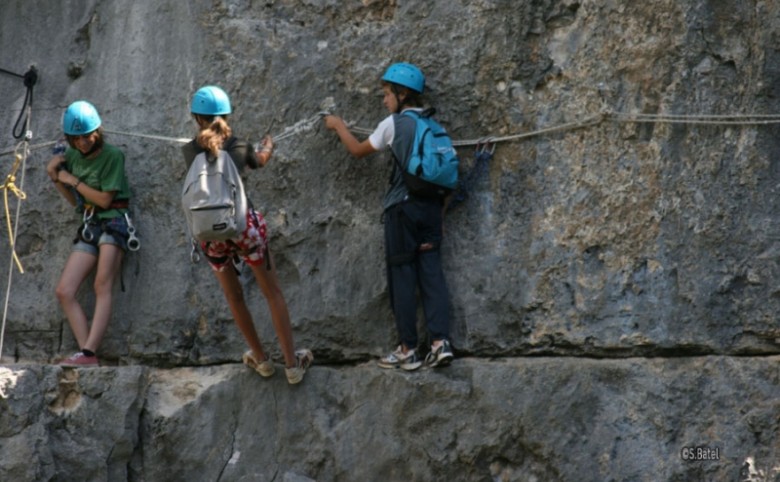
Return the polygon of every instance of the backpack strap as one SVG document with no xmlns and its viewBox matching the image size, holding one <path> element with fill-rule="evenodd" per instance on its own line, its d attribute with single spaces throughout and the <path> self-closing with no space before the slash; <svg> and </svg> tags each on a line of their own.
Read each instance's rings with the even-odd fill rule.
<svg viewBox="0 0 780 482">
<path fill-rule="evenodd" d="M 415 120 L 415 123 L 422 116 L 421 112 L 416 110 L 408 109 L 403 112 L 399 114 L 394 114 L 394 122 L 396 125 L 393 127 L 397 127 L 397 120 L 401 116 L 406 116 L 411 118 Z M 405 171 L 405 166 L 402 165 L 401 161 L 394 151 L 391 146 L 390 152 L 392 157 L 394 161 L 394 168 L 397 168 L 400 172 L 402 176 Z M 391 171 L 388 183 L 391 184 L 394 176 L 394 171 Z M 416 124 L 415 129 L 412 133 L 412 144 L 414 141 L 415 134 L 416 130 Z M 396 128 L 396 130 L 395 135 L 399 134 L 398 133 Z M 416 146 L 412 146 L 413 150 Z"/>
<path fill-rule="evenodd" d="M 420 111 L 412 109 L 408 109 L 401 113 L 404 115 L 408 115 L 415 118 L 428 118 L 433 117 L 436 113 L 436 108 L 430 107 Z"/>
</svg>

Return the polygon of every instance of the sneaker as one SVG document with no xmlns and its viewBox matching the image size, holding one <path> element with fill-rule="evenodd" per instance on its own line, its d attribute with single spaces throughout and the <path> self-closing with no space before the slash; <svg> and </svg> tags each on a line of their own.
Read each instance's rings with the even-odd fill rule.
<svg viewBox="0 0 780 482">
<path fill-rule="evenodd" d="M 434 352 L 433 348 L 428 354 L 425 361 L 427 366 L 434 368 L 435 367 L 447 366 L 451 363 L 454 357 L 449 341 L 445 339 L 439 347 Z"/>
<path fill-rule="evenodd" d="M 378 366 L 382 368 L 400 368 L 409 371 L 417 370 L 422 364 L 417 355 L 415 350 L 410 350 L 404 354 L 400 344 L 397 349 L 386 356 L 381 358 L 378 363 Z"/>
<path fill-rule="evenodd" d="M 96 356 L 88 356 L 80 351 L 75 353 L 71 356 L 61 361 L 59 365 L 63 367 L 73 368 L 86 367 L 98 367 L 99 363 Z"/>
<path fill-rule="evenodd" d="M 243 363 L 253 369 L 263 377 L 267 378 L 272 376 L 275 372 L 275 368 L 273 362 L 268 358 L 262 362 L 258 362 L 254 357 L 252 350 L 248 350 L 250 351 L 245 352 L 242 357 Z"/>
<path fill-rule="evenodd" d="M 302 381 L 307 368 L 313 363 L 313 355 L 311 351 L 307 349 L 302 349 L 295 352 L 296 360 L 296 366 L 291 368 L 285 368 L 285 373 L 289 384 L 296 384 Z"/>
</svg>

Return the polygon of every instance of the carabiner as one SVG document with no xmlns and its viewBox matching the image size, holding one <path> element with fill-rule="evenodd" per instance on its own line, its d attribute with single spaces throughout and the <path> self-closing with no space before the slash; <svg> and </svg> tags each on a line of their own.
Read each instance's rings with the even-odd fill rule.
<svg viewBox="0 0 780 482">
<path fill-rule="evenodd" d="M 138 251 L 140 248 L 140 241 L 135 234 L 136 230 L 134 226 L 128 213 L 126 212 L 124 215 L 128 225 L 127 229 L 129 237 L 128 238 L 127 246 L 130 251 Z"/>
<path fill-rule="evenodd" d="M 477 144 L 476 149 L 476 154 L 489 153 L 491 156 L 495 152 L 496 144 L 493 140 L 493 137 L 485 137 L 487 138 L 480 139 Z"/>
<path fill-rule="evenodd" d="M 193 239 L 191 239 L 191 253 L 190 255 L 191 261 L 194 265 L 200 261 L 200 255 L 198 251 L 198 246 L 197 242 Z"/>
<path fill-rule="evenodd" d="M 94 207 L 90 206 L 84 209 L 82 219 L 83 217 L 83 226 L 81 234 L 83 239 L 90 244 L 94 240 L 94 236 L 89 228 L 89 223 L 94 215 Z"/>
</svg>

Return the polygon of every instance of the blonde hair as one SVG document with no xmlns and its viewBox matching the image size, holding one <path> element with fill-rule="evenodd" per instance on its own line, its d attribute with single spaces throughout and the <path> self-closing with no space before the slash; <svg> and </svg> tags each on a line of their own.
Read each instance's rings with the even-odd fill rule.
<svg viewBox="0 0 780 482">
<path fill-rule="evenodd" d="M 195 114 L 208 125 L 201 129 L 196 138 L 196 141 L 199 146 L 216 156 L 226 140 L 232 136 L 232 130 L 228 124 L 226 118 L 222 116 L 204 116 Z"/>
</svg>

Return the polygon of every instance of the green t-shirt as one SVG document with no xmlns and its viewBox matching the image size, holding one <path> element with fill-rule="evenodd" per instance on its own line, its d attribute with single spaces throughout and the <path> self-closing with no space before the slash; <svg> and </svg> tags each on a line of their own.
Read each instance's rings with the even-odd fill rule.
<svg viewBox="0 0 780 482">
<path fill-rule="evenodd" d="M 111 191 L 117 191 L 113 201 L 129 200 L 130 194 L 128 181 L 124 169 L 124 155 L 120 149 L 105 143 L 100 153 L 93 159 L 87 159 L 76 149 L 68 148 L 65 153 L 65 166 L 68 171 L 90 187 L 104 192 Z M 109 209 L 97 212 L 99 219 L 107 219 L 123 215 L 128 209 L 121 208 L 119 209 Z M 84 201 L 89 203 L 89 199 Z"/>
</svg>

